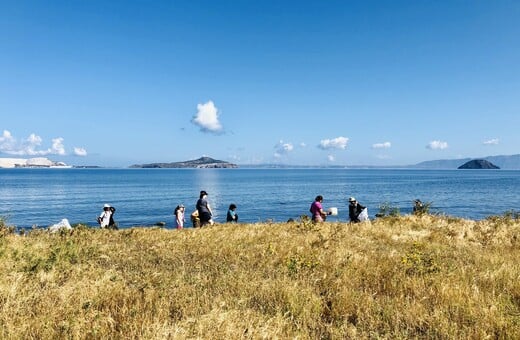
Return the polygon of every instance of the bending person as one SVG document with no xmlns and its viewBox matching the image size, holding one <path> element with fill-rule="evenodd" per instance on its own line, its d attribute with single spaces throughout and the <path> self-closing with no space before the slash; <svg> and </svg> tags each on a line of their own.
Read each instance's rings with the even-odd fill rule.
<svg viewBox="0 0 520 340">
<path fill-rule="evenodd" d="M 326 217 L 326 216 L 331 214 L 331 212 L 325 212 L 323 209 L 322 204 L 323 200 L 323 196 L 320 195 L 316 196 L 315 201 L 311 204 L 310 209 L 310 211 L 312 215 L 312 218 L 311 216 L 313 222 L 321 222 L 325 221 Z"/>
<path fill-rule="evenodd" d="M 357 223 L 363 221 L 360 217 L 361 212 L 367 207 L 360 205 L 354 197 L 350 197 L 349 200 L 349 214 L 350 222 Z"/>
</svg>

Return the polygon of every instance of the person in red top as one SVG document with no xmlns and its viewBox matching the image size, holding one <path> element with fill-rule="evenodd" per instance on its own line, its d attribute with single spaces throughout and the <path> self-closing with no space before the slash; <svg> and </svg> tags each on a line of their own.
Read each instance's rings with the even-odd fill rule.
<svg viewBox="0 0 520 340">
<path fill-rule="evenodd" d="M 315 201 L 311 204 L 310 211 L 312 215 L 312 218 L 311 216 L 313 222 L 323 222 L 326 218 L 326 216 L 331 214 L 331 212 L 325 212 L 323 209 L 322 204 L 323 200 L 323 196 L 320 195 L 316 196 Z"/>
</svg>

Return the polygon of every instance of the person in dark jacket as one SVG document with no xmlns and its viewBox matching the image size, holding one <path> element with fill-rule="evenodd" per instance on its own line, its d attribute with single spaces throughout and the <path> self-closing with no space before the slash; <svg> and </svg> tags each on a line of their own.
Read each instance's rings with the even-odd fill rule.
<svg viewBox="0 0 520 340">
<path fill-rule="evenodd" d="M 210 224 L 208 225 L 213 225 L 214 223 L 212 217 L 213 214 L 210 206 L 206 198 L 207 198 L 208 193 L 205 191 L 201 191 L 200 194 L 199 199 L 196 204 L 196 208 L 198 212 L 198 216 L 200 220 L 200 225 L 201 227 Z"/>
<path fill-rule="evenodd" d="M 365 209 L 365 206 L 363 206 L 357 202 L 357 201 L 354 197 L 350 197 L 349 200 L 349 214 L 350 222 L 356 223 L 361 222 L 359 218 L 360 213 Z"/>
</svg>

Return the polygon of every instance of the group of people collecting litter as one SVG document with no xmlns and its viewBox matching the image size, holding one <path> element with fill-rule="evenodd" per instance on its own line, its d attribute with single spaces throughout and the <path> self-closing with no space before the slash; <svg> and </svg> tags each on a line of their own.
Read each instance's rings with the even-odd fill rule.
<svg viewBox="0 0 520 340">
<path fill-rule="evenodd" d="M 210 205 L 207 200 L 208 193 L 203 190 L 200 194 L 199 198 L 196 204 L 196 210 L 191 215 L 191 220 L 193 224 L 193 227 L 200 227 L 215 224 L 212 218 L 213 214 Z M 114 229 L 118 229 L 117 225 L 113 219 L 116 209 L 108 204 L 105 204 L 101 215 L 97 217 L 97 221 L 101 228 Z M 178 230 L 184 228 L 185 218 L 185 206 L 181 204 L 174 209 L 175 226 Z M 238 215 L 236 211 L 237 207 L 235 204 L 230 204 L 227 214 L 226 222 L 238 222 Z"/>
<path fill-rule="evenodd" d="M 202 190 L 196 203 L 196 210 L 190 214 L 191 222 L 195 228 L 214 224 L 213 218 L 213 213 L 210 205 L 207 200 L 208 193 Z M 313 222 L 324 222 L 328 215 L 337 215 L 337 208 L 331 208 L 327 211 L 324 210 L 322 205 L 323 201 L 323 195 L 318 195 L 312 203 L 309 210 L 311 214 L 311 218 Z M 349 219 L 351 223 L 357 223 L 369 220 L 367 208 L 359 203 L 354 197 L 349 197 Z M 113 217 L 116 209 L 105 203 L 102 214 L 96 219 L 102 228 L 117 229 L 117 225 L 114 221 Z M 175 224 L 175 228 L 179 229 L 183 229 L 185 225 L 185 206 L 181 204 L 174 209 Z M 237 207 L 235 204 L 230 204 L 227 213 L 226 222 L 238 223 L 238 215 L 236 211 Z M 418 199 L 414 201 L 414 213 L 420 212 L 424 207 L 423 203 Z"/>
<path fill-rule="evenodd" d="M 200 193 L 199 198 L 196 204 L 196 209 L 190 216 L 194 228 L 201 227 L 214 224 L 213 217 L 212 219 L 213 213 L 211 207 L 207 200 L 208 193 L 203 190 Z M 181 204 L 176 207 L 174 211 L 175 221 L 175 226 L 178 230 L 184 228 L 185 216 L 185 206 Z M 226 220 L 227 222 L 236 223 L 238 222 L 238 215 L 236 211 L 237 207 L 235 204 L 230 204 L 229 208 L 227 212 Z"/>
<path fill-rule="evenodd" d="M 311 218 L 313 222 L 325 222 L 327 215 L 333 215 L 337 214 L 337 208 L 330 208 L 329 211 L 324 211 L 322 204 L 323 200 L 323 196 L 318 195 L 310 206 Z M 350 222 L 356 223 L 366 221 L 368 220 L 368 213 L 366 207 L 358 203 L 354 197 L 349 197 L 349 216 Z"/>
</svg>

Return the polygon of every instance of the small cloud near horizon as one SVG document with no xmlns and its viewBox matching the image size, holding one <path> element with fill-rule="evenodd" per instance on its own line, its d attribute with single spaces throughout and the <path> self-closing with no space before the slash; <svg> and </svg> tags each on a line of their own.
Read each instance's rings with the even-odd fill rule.
<svg viewBox="0 0 520 340">
<path fill-rule="evenodd" d="M 276 158 L 280 158 L 286 155 L 292 151 L 293 151 L 294 147 L 291 143 L 286 143 L 282 140 L 280 140 L 274 147 L 275 151 L 274 156 Z"/>
<path fill-rule="evenodd" d="M 202 132 L 208 132 L 216 134 L 221 134 L 223 131 L 223 127 L 219 120 L 219 113 L 217 108 L 211 100 L 204 104 L 197 104 L 197 114 L 192 118 L 191 122 L 199 127 Z"/>
<path fill-rule="evenodd" d="M 321 140 L 319 145 L 317 147 L 323 150 L 335 149 L 339 149 L 343 150 L 346 149 L 349 139 L 350 138 L 344 137 L 336 137 L 338 138 L 331 139 L 327 139 Z"/>
<path fill-rule="evenodd" d="M 328 155 L 327 158 L 329 162 L 334 162 L 335 160 L 335 159 L 334 155 Z"/>
<path fill-rule="evenodd" d="M 429 142 L 429 144 L 425 147 L 432 150 L 443 150 L 447 148 L 448 148 L 448 143 L 443 141 L 436 140 Z"/>
<path fill-rule="evenodd" d="M 484 145 L 497 145 L 499 144 L 499 140 L 498 138 L 494 138 L 483 142 Z"/>
<path fill-rule="evenodd" d="M 82 157 L 87 156 L 87 152 L 86 149 L 79 147 L 74 147 L 73 151 L 73 155 Z"/>
<path fill-rule="evenodd" d="M 382 143 L 376 143 L 372 145 L 372 148 L 375 149 L 386 149 L 391 148 L 391 143 L 389 142 L 384 142 Z"/>
<path fill-rule="evenodd" d="M 46 149 L 40 149 L 43 139 L 34 133 L 30 134 L 27 138 L 19 141 L 14 137 L 12 135 L 10 131 L 4 130 L 2 135 L 0 138 L 0 153 L 3 153 L 11 155 L 24 156 L 35 156 L 58 155 L 66 155 L 64 144 L 63 145 L 64 139 L 61 137 L 53 138 L 51 147 Z"/>
</svg>

